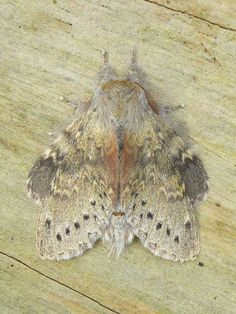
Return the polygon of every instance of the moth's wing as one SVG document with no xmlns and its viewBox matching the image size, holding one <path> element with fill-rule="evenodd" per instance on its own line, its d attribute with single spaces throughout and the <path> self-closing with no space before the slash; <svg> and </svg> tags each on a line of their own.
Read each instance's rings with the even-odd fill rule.
<svg viewBox="0 0 236 314">
<path fill-rule="evenodd" d="M 111 125 L 109 129 L 105 129 L 96 111 L 89 111 L 82 114 L 80 118 L 72 123 L 36 163 L 29 174 L 27 187 L 29 193 L 34 200 L 40 203 L 42 208 L 38 222 L 37 243 L 41 257 L 52 259 L 66 259 L 80 255 L 87 249 L 92 247 L 96 240 L 100 238 L 103 230 L 108 224 L 108 220 L 109 214 L 113 206 L 116 172 L 117 144 L 115 131 Z"/>
<path fill-rule="evenodd" d="M 200 158 L 195 154 L 191 154 L 185 147 L 180 153 L 180 155 L 173 156 L 172 161 L 175 167 L 179 171 L 182 180 L 185 184 L 185 192 L 188 197 L 195 208 L 200 201 L 206 200 L 208 191 L 208 176 L 205 170 L 202 162 Z M 187 151 L 187 156 L 186 154 Z"/>
<path fill-rule="evenodd" d="M 198 189 L 195 185 L 198 180 L 198 172 L 191 171 L 194 166 L 194 160 L 192 155 L 185 147 L 183 142 L 159 117 L 149 110 L 145 113 L 143 118 L 140 122 L 139 127 L 134 130 L 128 128 L 125 130 L 124 143 L 122 182 L 122 207 L 130 209 L 130 222 L 133 226 L 135 235 L 139 237 L 144 246 L 148 248 L 156 255 L 176 261 L 183 261 L 193 259 L 199 252 L 199 238 L 197 222 L 189 194 L 189 182 L 194 185 L 191 191 Z M 182 161 L 181 165 L 182 169 L 174 164 L 179 155 Z M 185 167 L 186 162 L 191 166 Z M 187 175 L 182 171 L 187 170 Z"/>
</svg>

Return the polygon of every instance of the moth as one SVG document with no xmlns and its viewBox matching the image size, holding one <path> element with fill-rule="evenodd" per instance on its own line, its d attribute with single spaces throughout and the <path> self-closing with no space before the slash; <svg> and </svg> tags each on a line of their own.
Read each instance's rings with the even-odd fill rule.
<svg viewBox="0 0 236 314">
<path fill-rule="evenodd" d="M 42 258 L 62 260 L 82 255 L 87 249 L 91 249 L 97 240 L 101 239 L 111 247 L 111 252 L 119 256 L 125 247 L 130 244 L 135 236 L 140 239 L 142 244 L 155 255 L 163 258 L 181 262 L 194 259 L 199 252 L 199 233 L 195 208 L 199 201 L 206 199 L 208 188 L 208 178 L 202 162 L 196 154 L 192 153 L 188 143 L 162 117 L 160 109 L 149 100 L 148 94 L 142 86 L 143 73 L 138 65 L 134 53 L 132 56 L 127 79 L 119 80 L 108 60 L 108 55 L 105 51 L 103 65 L 98 76 L 98 85 L 88 105 L 39 158 L 29 173 L 27 188 L 29 196 L 40 205 L 41 209 L 38 220 L 37 247 Z"/>
</svg>

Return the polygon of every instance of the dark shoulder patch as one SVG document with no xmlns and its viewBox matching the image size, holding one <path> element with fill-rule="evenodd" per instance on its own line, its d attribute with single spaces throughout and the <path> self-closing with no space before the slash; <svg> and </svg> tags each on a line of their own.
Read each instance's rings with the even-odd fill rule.
<svg viewBox="0 0 236 314">
<path fill-rule="evenodd" d="M 34 199 L 43 199 L 49 195 L 50 195 L 51 191 L 51 183 L 54 177 L 59 166 L 59 165 L 55 163 L 55 162 L 51 156 L 49 156 L 49 157 L 45 159 L 41 157 L 40 157 L 31 170 L 28 177 L 28 181 L 27 188 L 30 193 L 31 193 L 31 197 Z"/>
<path fill-rule="evenodd" d="M 178 170 L 185 185 L 185 192 L 188 197 L 192 203 L 203 200 L 204 196 L 208 191 L 208 177 L 203 165 L 203 164 L 199 157 L 195 155 L 193 155 L 192 159 L 186 157 L 184 161 L 182 161 L 181 156 L 180 156 L 173 158 L 173 162 L 176 169 L 178 169 Z"/>
</svg>

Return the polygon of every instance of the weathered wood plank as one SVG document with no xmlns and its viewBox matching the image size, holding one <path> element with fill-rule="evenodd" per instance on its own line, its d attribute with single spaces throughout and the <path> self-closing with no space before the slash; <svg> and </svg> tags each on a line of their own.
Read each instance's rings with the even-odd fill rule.
<svg viewBox="0 0 236 314">
<path fill-rule="evenodd" d="M 200 19 L 187 16 L 145 1 L 70 1 L 8 1 L 0 1 L 1 26 L 0 105 L 0 251 L 22 262 L 45 275 L 86 295 L 117 312 L 126 313 L 235 313 L 235 237 L 236 233 L 235 210 L 236 196 L 235 167 L 236 161 L 235 126 L 236 122 L 235 91 L 236 76 L 235 65 L 235 32 L 208 23 Z M 38 208 L 25 196 L 25 179 L 34 161 L 48 144 L 48 133 L 57 126 L 66 124 L 73 117 L 68 107 L 59 100 L 61 96 L 85 99 L 91 94 L 94 85 L 93 80 L 100 63 L 101 51 L 104 47 L 110 49 L 111 59 L 121 73 L 125 73 L 130 51 L 134 46 L 138 48 L 140 63 L 148 74 L 150 91 L 162 104 L 187 105 L 176 114 L 188 123 L 191 138 L 198 143 L 198 149 L 204 159 L 210 178 L 211 189 L 209 199 L 199 210 L 202 245 L 201 254 L 196 261 L 184 264 L 175 264 L 153 256 L 136 241 L 117 261 L 107 256 L 108 250 L 99 242 L 94 249 L 80 258 L 61 262 L 40 261 L 35 246 L 35 237 Z M 80 313 L 101 311 L 97 303 L 82 297 L 50 279 L 42 276 L 16 261 L 12 262 L 8 257 L 0 255 L 1 266 L 0 299 L 0 312 L 41 312 L 48 307 L 53 312 Z M 17 287 L 15 296 L 21 298 L 21 303 L 12 297 L 9 288 Z M 30 291 L 32 298 L 28 298 L 23 289 Z M 198 265 L 199 261 L 204 263 L 203 268 Z M 210 8 L 213 3 L 206 0 Z M 16 266 L 7 268 L 11 263 Z M 226 8 L 229 1 L 224 1 Z M 54 299 L 49 295 L 57 295 Z"/>
<path fill-rule="evenodd" d="M 71 288 L 50 279 L 43 274 L 34 269 L 22 264 L 16 260 L 5 255 L 0 254 L 0 305 L 1 313 L 17 313 L 30 313 L 86 313 L 91 314 L 103 313 L 112 314 L 114 312 L 99 304 L 95 300 L 91 300 L 87 297 L 82 295 L 78 292 L 71 289 Z"/>
</svg>

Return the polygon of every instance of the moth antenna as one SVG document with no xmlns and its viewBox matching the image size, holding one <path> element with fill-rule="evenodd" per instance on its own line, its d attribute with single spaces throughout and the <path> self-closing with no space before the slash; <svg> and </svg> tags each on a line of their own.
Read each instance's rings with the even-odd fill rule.
<svg viewBox="0 0 236 314">
<path fill-rule="evenodd" d="M 117 79 L 116 78 L 116 74 L 112 66 L 110 65 L 109 60 L 109 55 L 107 50 L 106 49 L 102 51 L 102 60 L 103 60 L 101 69 L 100 70 L 98 73 L 97 78 L 97 85 L 100 85 L 109 81 Z"/>
<path fill-rule="evenodd" d="M 106 49 L 102 51 L 103 63 L 103 65 L 108 65 L 109 63 L 109 54 L 107 50 Z"/>
<path fill-rule="evenodd" d="M 131 65 L 137 65 L 137 50 L 135 47 L 131 52 L 131 63 L 130 61 Z"/>
<path fill-rule="evenodd" d="M 131 52 L 130 64 L 129 65 L 129 70 L 128 74 L 127 79 L 133 82 L 135 82 L 141 84 L 142 84 L 143 80 L 144 74 L 143 70 L 139 67 L 137 60 L 137 50 L 135 47 Z"/>
</svg>

